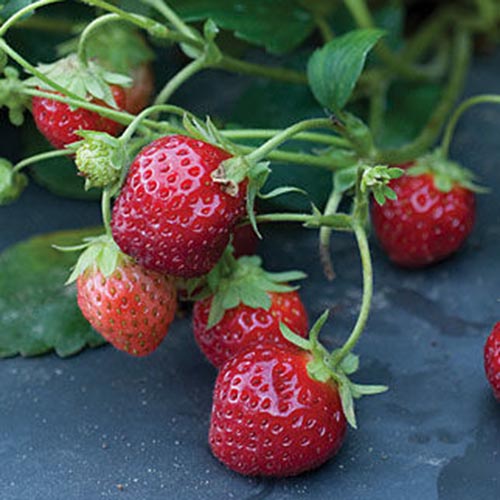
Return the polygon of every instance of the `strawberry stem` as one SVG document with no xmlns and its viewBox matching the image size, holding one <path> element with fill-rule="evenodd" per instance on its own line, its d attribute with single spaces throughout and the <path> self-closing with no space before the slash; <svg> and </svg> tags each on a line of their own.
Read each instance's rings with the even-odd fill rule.
<svg viewBox="0 0 500 500">
<path fill-rule="evenodd" d="M 142 123 L 146 122 L 145 118 L 149 115 L 164 112 L 178 115 L 182 117 L 187 113 L 184 109 L 174 105 L 167 105 L 159 104 L 147 108 L 134 117 L 122 134 L 120 140 L 124 143 L 128 142 L 137 129 Z M 169 131 L 177 133 L 182 133 L 182 130 L 177 127 L 171 126 L 169 124 Z M 168 123 L 163 122 L 164 126 Z"/>
<path fill-rule="evenodd" d="M 56 157 L 67 156 L 75 153 L 70 150 L 52 150 L 50 151 L 34 155 L 30 157 L 24 159 L 16 164 L 13 169 L 14 172 L 18 172 L 25 167 L 42 161 L 51 159 Z"/>
<path fill-rule="evenodd" d="M 111 226 L 110 221 L 111 223 L 111 192 L 109 188 L 105 188 L 102 193 L 101 202 L 101 208 L 102 218 L 105 229 L 108 236 L 112 237 Z"/>
<path fill-rule="evenodd" d="M 256 163 L 260 161 L 280 145 L 299 133 L 312 128 L 324 128 L 331 129 L 333 126 L 332 121 L 328 118 L 319 118 L 315 119 L 310 119 L 299 122 L 281 131 L 247 156 L 247 161 Z"/>
<path fill-rule="evenodd" d="M 2 39 L 0 37 L 0 49 L 1 49 L 16 62 L 28 72 L 32 74 L 51 87 L 56 91 L 60 92 L 66 96 L 79 102 L 85 101 L 78 97 L 77 95 L 66 89 L 45 75 L 35 67 L 32 65 L 13 49 Z M 28 95 L 34 95 L 29 93 L 34 90 L 27 88 L 23 88 L 23 92 Z M 44 97 L 52 98 L 53 94 L 46 92 Z"/>
<path fill-rule="evenodd" d="M 86 26 L 82 33 L 81 33 L 78 45 L 77 56 L 80 61 L 84 66 L 88 66 L 87 53 L 87 49 L 88 43 L 94 34 L 95 30 L 99 29 L 101 26 L 109 22 L 123 21 L 122 17 L 118 14 L 114 13 L 109 13 L 96 18 Z"/>
<path fill-rule="evenodd" d="M 349 147 L 350 143 L 347 139 L 333 135 L 313 132 L 300 132 L 290 139 L 294 140 L 307 141 L 327 145 L 333 145 L 341 147 Z M 281 131 L 277 129 L 241 129 L 235 130 L 220 131 L 224 136 L 231 139 L 261 139 L 272 138 Z"/>
<path fill-rule="evenodd" d="M 174 92 L 186 81 L 194 75 L 207 67 L 207 64 L 203 56 L 192 61 L 181 70 L 172 78 L 167 83 L 158 95 L 155 101 L 155 105 L 162 104 L 168 101 Z"/>
<path fill-rule="evenodd" d="M 373 291 L 373 272 L 370 252 L 365 229 L 362 223 L 354 220 L 353 227 L 361 258 L 363 279 L 363 292 L 361 308 L 356 322 L 352 331 L 349 337 L 340 350 L 335 353 L 333 361 L 334 365 L 338 366 L 342 361 L 352 350 L 357 343 L 365 327 L 369 315 Z"/>
<path fill-rule="evenodd" d="M 500 95 L 492 94 L 482 94 L 470 98 L 461 103 L 456 109 L 447 124 L 441 145 L 440 150 L 445 159 L 448 155 L 449 149 L 457 123 L 463 113 L 471 107 L 480 104 L 487 103 L 500 104 Z"/>
<path fill-rule="evenodd" d="M 18 20 L 23 18 L 26 15 L 39 8 L 53 3 L 58 3 L 64 0 L 39 0 L 28 5 L 20 9 L 4 22 L 0 28 L 0 37 L 4 36 L 10 27 L 15 24 Z"/>
<path fill-rule="evenodd" d="M 462 89 L 470 59 L 471 51 L 471 40 L 469 32 L 463 31 L 457 31 L 454 38 L 454 45 L 453 56 L 450 65 L 450 76 L 447 85 L 442 94 L 441 100 L 434 110 L 427 123 L 417 137 L 410 143 L 397 149 L 381 151 L 377 154 L 375 159 L 376 163 L 389 164 L 401 163 L 412 160 L 422 155 L 435 142 L 452 107 L 458 98 Z"/>
</svg>

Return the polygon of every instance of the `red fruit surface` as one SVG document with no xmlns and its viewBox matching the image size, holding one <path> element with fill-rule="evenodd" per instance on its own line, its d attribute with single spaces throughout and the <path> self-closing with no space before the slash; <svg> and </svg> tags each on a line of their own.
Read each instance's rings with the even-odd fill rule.
<svg viewBox="0 0 500 500">
<path fill-rule="evenodd" d="M 233 232 L 232 243 L 234 250 L 234 257 L 237 258 L 248 255 L 253 255 L 256 253 L 259 241 L 259 238 L 250 224 L 245 225 L 236 227 Z"/>
<path fill-rule="evenodd" d="M 484 365 L 487 378 L 493 390 L 495 396 L 500 402 L 500 322 L 495 324 L 495 325 L 484 346 Z"/>
<path fill-rule="evenodd" d="M 211 174 L 222 162 L 230 157 L 229 153 L 205 142 L 178 135 L 172 135 L 155 140 L 141 151 L 132 163 L 126 181 L 114 206 L 111 225 L 114 239 L 123 252 L 133 257 L 144 267 L 178 277 L 190 278 L 206 274 L 217 263 L 229 241 L 230 233 L 245 210 L 246 180 L 240 184 L 238 196 L 232 196 L 225 192 L 222 185 L 212 181 Z"/>
<path fill-rule="evenodd" d="M 232 470 L 245 475 L 258 476 L 292 476 L 319 466 L 336 454 L 342 444 L 346 431 L 346 422 L 337 388 L 333 383 L 322 383 L 309 378 L 306 367 L 311 355 L 298 349 L 283 350 L 276 346 L 262 345 L 239 353 L 224 365 L 218 375 L 215 386 L 209 436 L 209 442 L 214 455 Z"/>
<path fill-rule="evenodd" d="M 397 200 L 388 200 L 381 206 L 373 200 L 371 211 L 374 230 L 381 245 L 393 262 L 405 267 L 422 267 L 444 259 L 458 250 L 462 245 L 472 230 L 475 218 L 475 197 L 473 192 L 456 184 L 448 193 L 436 189 L 432 174 L 425 173 L 417 176 L 405 175 L 391 181 L 388 185 L 397 193 Z"/>
<path fill-rule="evenodd" d="M 134 263 L 129 262 L 118 267 L 108 279 L 96 268 L 86 270 L 77 280 L 77 296 L 78 304 L 84 316 L 96 331 L 117 348 L 135 356 L 146 356 L 155 350 L 167 334 L 168 328 L 174 317 L 177 304 L 174 280 L 170 277 L 146 270 Z"/>
<path fill-rule="evenodd" d="M 154 76 L 151 64 L 141 64 L 132 71 L 132 86 L 125 88 L 125 101 L 124 110 L 132 114 L 137 114 L 147 107 L 151 100 L 152 95 L 154 91 Z"/>
<path fill-rule="evenodd" d="M 74 133 L 80 130 L 89 130 L 105 132 L 116 137 L 122 131 L 124 126 L 110 119 L 101 116 L 95 112 L 80 108 L 72 110 L 68 105 L 49 98 L 39 97 L 32 97 L 32 111 L 35 122 L 39 130 L 54 147 L 58 149 L 62 149 L 67 145 L 83 139 Z M 126 97 L 122 86 L 110 85 L 116 103 L 119 109 L 124 109 Z M 90 102 L 103 106 L 109 107 L 107 104 L 96 99 L 91 99 Z M 53 93 L 61 95 L 57 92 Z"/>
<path fill-rule="evenodd" d="M 212 298 L 210 297 L 195 303 L 193 310 L 193 328 L 196 341 L 198 345 L 207 358 L 215 367 L 219 368 L 229 359 L 242 350 L 254 344 L 270 343 L 285 348 L 291 345 L 280 332 L 279 323 L 283 322 L 296 334 L 306 338 L 308 334 L 308 319 L 306 310 L 297 292 L 293 291 L 283 293 L 267 292 L 271 299 L 271 308 L 267 311 L 262 308 L 254 308 L 241 304 L 232 309 L 226 310 L 223 317 L 214 327 L 207 329 L 208 320 Z"/>
</svg>

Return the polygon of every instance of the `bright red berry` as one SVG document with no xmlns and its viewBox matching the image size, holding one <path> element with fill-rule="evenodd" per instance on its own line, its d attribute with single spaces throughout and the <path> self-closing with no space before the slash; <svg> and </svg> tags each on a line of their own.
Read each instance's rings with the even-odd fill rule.
<svg viewBox="0 0 500 500">
<path fill-rule="evenodd" d="M 189 278 L 206 274 L 218 261 L 229 242 L 230 233 L 245 210 L 246 181 L 241 182 L 237 195 L 228 194 L 221 183 L 214 182 L 211 175 L 223 161 L 231 157 L 226 151 L 202 141 L 179 135 L 172 135 L 155 140 L 141 151 L 132 163 L 126 181 L 114 206 L 111 224 L 114 238 L 122 251 L 133 257 L 144 267 L 175 276 Z"/>
<path fill-rule="evenodd" d="M 259 345 L 237 354 L 223 366 L 218 375 L 215 387 L 209 435 L 209 442 L 214 455 L 232 470 L 245 475 L 260 476 L 292 476 L 319 466 L 336 454 L 342 444 L 347 427 L 337 387 L 334 382 L 319 382 L 308 376 L 307 365 L 312 358 L 309 353 L 293 348 L 285 350 L 273 345 Z"/>
<path fill-rule="evenodd" d="M 308 322 L 307 313 L 298 293 L 294 291 L 280 293 L 276 292 L 267 292 L 272 301 L 269 310 L 261 308 L 253 308 L 241 303 L 234 308 L 226 310 L 221 320 L 213 327 L 207 328 L 210 309 L 213 297 L 209 297 L 195 303 L 193 311 L 193 326 L 195 338 L 200 348 L 207 358 L 215 367 L 220 368 L 224 363 L 238 352 L 254 344 L 270 343 L 284 348 L 290 345 L 280 332 L 280 322 L 285 324 L 297 334 L 303 337 L 307 337 L 308 331 Z"/>
<path fill-rule="evenodd" d="M 72 110 L 67 104 L 51 99 L 43 97 L 33 97 L 32 102 L 32 111 L 35 122 L 40 131 L 55 148 L 62 149 L 67 145 L 82 139 L 80 136 L 75 134 L 78 130 L 91 130 L 105 132 L 116 137 L 123 129 L 124 126 L 108 118 L 102 117 L 98 113 L 81 108 Z M 122 86 L 110 85 L 116 104 L 119 109 L 124 109 L 125 105 L 125 92 Z M 91 99 L 91 102 L 102 106 L 109 107 L 107 104 L 97 99 Z M 58 92 L 53 93 L 60 95 Z"/>
<path fill-rule="evenodd" d="M 373 201 L 371 210 L 373 226 L 380 243 L 392 261 L 404 267 L 422 267 L 444 259 L 458 250 L 462 245 L 472 230 L 475 218 L 475 197 L 473 191 L 455 183 L 447 190 L 441 190 L 436 185 L 436 177 L 431 173 L 414 174 L 408 173 L 401 177 L 390 181 L 389 186 L 398 195 L 396 200 L 387 200 L 382 206 Z"/>
<path fill-rule="evenodd" d="M 95 266 L 89 267 L 77 278 L 78 304 L 84 316 L 96 331 L 117 348 L 135 356 L 144 356 L 153 352 L 163 340 L 174 317 L 177 304 L 175 287 L 173 278 L 145 269 L 128 259 L 124 259 L 108 278 Z"/>
<path fill-rule="evenodd" d="M 487 378 L 493 390 L 495 396 L 500 402 L 500 322 L 497 322 L 494 326 L 484 346 L 484 365 Z"/>
</svg>

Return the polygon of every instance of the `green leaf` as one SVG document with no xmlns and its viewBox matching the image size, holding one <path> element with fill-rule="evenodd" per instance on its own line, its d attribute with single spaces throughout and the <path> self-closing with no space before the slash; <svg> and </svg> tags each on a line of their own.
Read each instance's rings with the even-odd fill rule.
<svg viewBox="0 0 500 500">
<path fill-rule="evenodd" d="M 384 33 L 381 29 L 365 29 L 363 30 L 355 30 L 334 39 L 321 48 L 316 50 L 311 57 L 308 64 L 308 77 L 310 86 L 314 95 L 320 104 L 332 111 L 337 112 L 343 108 L 349 99 L 363 68 L 368 53 Z"/>
<path fill-rule="evenodd" d="M 334 188 L 336 192 L 343 193 L 351 189 L 355 186 L 357 177 L 358 169 L 358 165 L 353 165 L 353 166 L 339 170 L 334 173 Z"/>
<path fill-rule="evenodd" d="M 72 245 L 80 242 L 83 237 L 96 234 L 101 230 L 85 229 L 76 231 L 68 231 L 43 235 L 12 246 L 0 254 L 0 316 L 2 320 L 2 327 L 0 331 L 0 358 L 18 355 L 31 356 L 43 354 L 54 350 L 58 355 L 63 357 L 75 354 L 86 347 L 95 347 L 104 343 L 104 339 L 94 331 L 80 313 L 77 305 L 75 287 L 65 287 L 64 283 L 69 269 L 75 262 L 77 255 L 70 253 L 63 253 L 52 248 L 51 244 Z"/>
<path fill-rule="evenodd" d="M 236 36 L 248 42 L 261 46 L 265 46 L 268 51 L 275 54 L 283 54 L 291 51 L 300 45 L 311 33 L 314 29 L 314 23 L 311 14 L 296 1 L 292 0 L 172 0 L 168 2 L 185 21 L 199 21 L 211 18 L 220 27 L 234 32 Z"/>
<path fill-rule="evenodd" d="M 0 3 L 0 18 L 5 20 L 9 17 L 17 12 L 23 8 L 34 3 L 37 0 L 5 0 Z"/>
</svg>

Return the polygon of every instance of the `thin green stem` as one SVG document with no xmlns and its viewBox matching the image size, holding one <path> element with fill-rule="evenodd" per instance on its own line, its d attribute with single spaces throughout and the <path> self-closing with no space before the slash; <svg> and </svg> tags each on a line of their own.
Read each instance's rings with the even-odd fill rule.
<svg viewBox="0 0 500 500">
<path fill-rule="evenodd" d="M 324 42 L 327 43 L 333 39 L 335 35 L 327 20 L 326 20 L 324 16 L 318 13 L 314 13 L 314 21 L 322 37 Z"/>
<path fill-rule="evenodd" d="M 27 71 L 52 88 L 57 91 L 68 96 L 73 99 L 80 101 L 85 101 L 75 94 L 69 91 L 45 75 L 32 65 L 13 49 L 2 39 L 0 37 L 0 48 L 10 57 Z M 28 89 L 23 89 L 24 92 L 28 94 Z"/>
<path fill-rule="evenodd" d="M 40 0 L 35 2 L 20 9 L 3 23 L 3 24 L 0 28 L 0 37 L 3 37 L 10 27 L 16 23 L 17 21 L 38 8 L 54 3 L 58 3 L 64 0 Z"/>
<path fill-rule="evenodd" d="M 347 148 L 351 145 L 347 139 L 334 135 L 311 132 L 302 132 L 295 135 L 291 140 L 306 141 L 322 144 L 338 146 L 342 148 Z M 241 139 L 262 139 L 274 137 L 274 136 L 281 131 L 277 129 L 243 129 L 239 130 L 225 130 L 221 132 L 225 137 L 236 140 Z"/>
<path fill-rule="evenodd" d="M 254 76 L 259 76 L 285 82 L 306 85 L 308 82 L 306 74 L 301 72 L 285 68 L 268 66 L 258 64 L 240 60 L 224 54 L 221 59 L 214 67 L 225 70 Z"/>
<path fill-rule="evenodd" d="M 371 131 L 374 137 L 376 138 L 382 127 L 386 104 L 387 84 L 388 82 L 384 81 L 380 81 L 377 86 L 373 90 L 373 92 L 370 97 L 369 122 Z"/>
<path fill-rule="evenodd" d="M 335 214 L 327 216 L 323 215 L 296 213 L 272 213 L 268 214 L 262 214 L 255 217 L 257 223 L 282 222 L 299 222 L 315 228 L 323 226 L 329 226 L 340 231 L 351 231 L 353 226 L 351 216 L 346 214 Z M 248 224 L 250 223 L 249 219 L 244 219 L 240 225 Z"/>
<path fill-rule="evenodd" d="M 335 355 L 333 364 L 338 365 L 356 345 L 366 325 L 370 310 L 373 293 L 373 272 L 370 252 L 365 229 L 363 225 L 358 222 L 354 222 L 353 226 L 354 232 L 358 246 L 361 259 L 363 280 L 363 291 L 361 307 L 357 320 L 349 337 L 340 350 Z"/>
<path fill-rule="evenodd" d="M 53 18 L 46 16 L 31 16 L 31 17 L 17 23 L 11 28 L 18 29 L 31 30 L 52 33 L 72 34 L 74 32 L 75 24 L 71 21 L 60 18 Z"/>
<path fill-rule="evenodd" d="M 171 105 L 163 105 L 159 104 L 147 108 L 135 117 L 127 127 L 122 134 L 120 138 L 124 143 L 129 141 L 141 123 L 143 123 L 148 115 L 164 112 L 175 114 L 179 116 L 183 116 L 187 113 L 185 110 L 177 106 Z"/>
<path fill-rule="evenodd" d="M 300 153 L 280 150 L 274 150 L 267 154 L 266 158 L 273 161 L 303 165 L 312 166 L 332 171 L 339 169 L 334 163 L 332 159 L 326 156 L 322 157 L 304 153 Z M 244 153 L 253 153 L 254 148 L 238 144 L 238 148 Z"/>
<path fill-rule="evenodd" d="M 326 118 L 319 118 L 317 119 L 311 119 L 302 121 L 295 124 L 280 132 L 252 152 L 247 157 L 249 161 L 259 161 L 275 149 L 295 135 L 306 130 L 314 128 L 332 128 L 332 123 L 330 119 Z"/>
<path fill-rule="evenodd" d="M 85 65 L 89 64 L 88 63 L 87 58 L 87 49 L 88 43 L 91 38 L 96 30 L 97 30 L 103 25 L 109 22 L 123 21 L 122 17 L 118 14 L 114 13 L 110 13 L 101 16 L 95 19 L 85 27 L 84 31 L 81 34 L 79 39 L 77 55 L 79 60 Z"/>
<path fill-rule="evenodd" d="M 336 278 L 330 251 L 332 228 L 328 227 L 321 227 L 319 234 L 319 249 L 320 259 L 326 278 L 331 281 Z M 332 190 L 324 210 L 324 215 L 332 215 L 336 213 L 343 197 L 343 193 L 332 188 Z"/>
<path fill-rule="evenodd" d="M 451 63 L 451 74 L 447 85 L 443 92 L 441 100 L 434 110 L 426 125 L 414 141 L 398 149 L 381 151 L 377 154 L 376 161 L 380 163 L 393 164 L 413 160 L 427 151 L 436 140 L 454 104 L 458 98 L 462 90 L 470 59 L 471 49 L 470 36 L 468 32 L 463 31 L 459 31 L 455 34 L 453 55 Z"/>
<path fill-rule="evenodd" d="M 180 43 L 187 43 L 194 45 L 198 48 L 203 48 L 203 43 L 197 41 L 192 38 L 181 33 L 175 32 L 169 29 L 164 25 L 150 18 L 125 11 L 108 2 L 101 0 L 83 0 L 89 4 L 98 7 L 106 11 L 114 13 L 118 15 L 124 20 L 129 22 L 145 30 L 150 34 L 155 37 L 168 39 Z"/>
<path fill-rule="evenodd" d="M 194 60 L 187 65 L 174 76 L 164 87 L 158 95 L 155 101 L 155 105 L 162 104 L 168 101 L 174 92 L 187 80 L 200 71 L 207 67 L 204 56 Z"/>
<path fill-rule="evenodd" d="M 447 124 L 443 137 L 441 145 L 441 151 L 445 157 L 448 155 L 450 145 L 457 123 L 462 114 L 471 107 L 478 104 L 489 103 L 500 104 L 500 95 L 490 94 L 485 94 L 472 97 L 461 103 L 454 112 Z"/>
<path fill-rule="evenodd" d="M 112 236 L 111 225 L 111 193 L 109 189 L 105 188 L 102 193 L 101 202 L 101 210 L 103 222 L 107 235 Z"/>
<path fill-rule="evenodd" d="M 13 172 L 18 172 L 22 169 L 29 165 L 57 157 L 67 156 L 75 153 L 69 150 L 54 150 L 47 152 L 41 153 L 24 159 L 16 164 L 13 168 Z"/>
<path fill-rule="evenodd" d="M 187 25 L 182 20 L 167 4 L 164 0 L 142 0 L 142 2 L 154 8 L 181 33 L 187 37 L 193 39 L 200 40 L 200 37 L 195 36 L 192 29 Z"/>
</svg>

